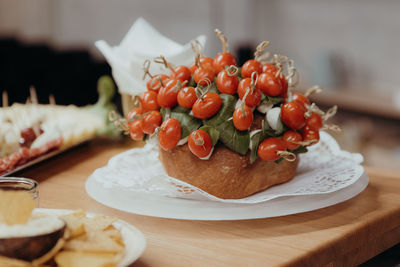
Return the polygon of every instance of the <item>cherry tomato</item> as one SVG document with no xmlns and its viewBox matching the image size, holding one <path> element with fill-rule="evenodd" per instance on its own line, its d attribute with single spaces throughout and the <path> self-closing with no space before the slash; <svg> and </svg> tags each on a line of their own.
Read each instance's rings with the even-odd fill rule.
<svg viewBox="0 0 400 267">
<path fill-rule="evenodd" d="M 245 106 L 244 107 L 240 107 L 236 108 L 233 114 L 233 123 L 236 129 L 243 131 L 249 129 L 252 124 L 253 120 L 253 113 L 251 109 L 249 107 Z M 244 113 L 243 111 L 244 109 Z"/>
<path fill-rule="evenodd" d="M 165 86 L 161 88 L 158 94 L 157 99 L 158 104 L 162 107 L 169 108 L 174 107 L 177 103 L 177 96 L 180 89 L 180 81 L 176 79 L 170 79 Z"/>
<path fill-rule="evenodd" d="M 144 136 L 144 133 L 142 127 L 142 119 L 139 119 L 134 121 L 129 124 L 129 131 L 130 137 L 134 140 L 142 140 Z"/>
<path fill-rule="evenodd" d="M 184 87 L 183 89 L 178 92 L 177 100 L 179 105 L 185 108 L 192 108 L 193 105 L 196 101 L 198 99 L 195 91 L 195 88 L 191 87 Z"/>
<path fill-rule="evenodd" d="M 261 97 L 261 92 L 256 88 L 255 87 L 252 91 L 251 84 L 251 79 L 249 78 L 245 78 L 240 81 L 238 87 L 238 94 L 240 99 L 243 99 L 244 95 L 245 95 L 247 90 L 250 90 L 246 97 L 245 102 L 245 104 L 249 107 L 255 107 L 260 103 Z"/>
<path fill-rule="evenodd" d="M 193 75 L 195 71 L 198 67 L 194 64 L 193 64 L 189 67 L 189 71 L 190 70 L 192 75 Z"/>
<path fill-rule="evenodd" d="M 200 64 L 203 65 L 209 65 L 213 66 L 214 60 L 213 58 L 207 57 L 201 57 L 200 60 Z"/>
<path fill-rule="evenodd" d="M 319 130 L 323 126 L 323 122 L 321 116 L 318 114 L 314 112 L 312 112 L 310 117 L 306 118 L 306 125 L 315 129 L 315 130 Z"/>
<path fill-rule="evenodd" d="M 253 72 L 257 72 L 258 74 L 262 73 L 262 68 L 261 63 L 253 59 L 246 61 L 243 65 L 241 70 L 241 74 L 242 78 L 250 78 Z"/>
<path fill-rule="evenodd" d="M 152 111 L 144 116 L 142 120 L 142 126 L 143 132 L 147 134 L 151 134 L 154 133 L 155 129 L 161 124 L 162 120 L 162 116 L 160 112 L 155 110 Z"/>
<path fill-rule="evenodd" d="M 165 150 L 170 150 L 174 149 L 177 145 L 180 139 L 181 135 L 181 128 L 180 124 L 178 120 L 174 118 L 167 118 L 162 124 L 160 128 L 159 135 L 159 143 L 161 147 Z"/>
<path fill-rule="evenodd" d="M 297 132 L 292 130 L 287 130 L 283 135 L 282 140 L 286 142 L 287 148 L 291 150 L 297 149 L 300 145 L 292 142 L 301 142 L 303 139 L 301 134 Z"/>
<path fill-rule="evenodd" d="M 239 80 L 237 76 L 236 75 L 230 76 L 227 71 L 228 70 L 223 70 L 218 73 L 216 81 L 216 85 L 218 89 L 221 93 L 228 94 L 235 94 L 237 91 Z"/>
<path fill-rule="evenodd" d="M 148 90 L 155 91 L 157 94 L 161 87 L 167 83 L 170 78 L 170 77 L 164 74 L 159 74 L 152 77 L 152 78 L 147 81 L 146 86 Z M 160 80 L 160 78 L 162 83 L 161 85 Z"/>
<path fill-rule="evenodd" d="M 212 116 L 218 112 L 222 104 L 222 101 L 220 97 L 217 93 L 209 92 L 208 92 L 201 98 L 197 99 L 192 108 L 193 116 L 200 119 L 206 119 Z"/>
<path fill-rule="evenodd" d="M 215 81 L 214 80 L 215 74 L 214 68 L 209 65 L 202 65 L 202 66 L 196 69 L 193 76 L 194 80 L 198 85 L 205 86 L 207 85 L 207 83 L 205 79 L 207 79 L 211 82 Z"/>
<path fill-rule="evenodd" d="M 212 149 L 212 141 L 208 133 L 203 130 L 199 129 L 194 131 L 188 136 L 188 146 L 191 152 L 198 157 L 201 158 L 207 157 L 210 153 Z"/>
<path fill-rule="evenodd" d="M 129 127 L 132 122 L 128 122 L 131 120 L 135 120 L 138 119 L 136 115 L 141 115 L 143 113 L 143 109 L 139 107 L 136 107 L 129 111 L 126 117 L 126 120 L 128 124 Z"/>
<path fill-rule="evenodd" d="M 214 59 L 207 57 L 201 57 L 200 60 L 200 65 L 203 66 L 208 65 L 212 67 L 213 69 L 213 65 Z M 189 68 L 192 74 L 193 75 L 195 71 L 195 70 L 199 67 L 194 64 L 192 64 Z"/>
<path fill-rule="evenodd" d="M 156 110 L 160 108 L 159 107 L 157 100 L 157 96 L 158 94 L 154 91 L 148 91 L 144 92 L 140 99 L 143 110 L 146 111 Z"/>
<path fill-rule="evenodd" d="M 275 76 L 275 74 L 267 73 L 261 73 L 258 78 L 257 84 L 257 88 L 261 90 L 264 93 L 269 96 L 276 96 L 280 94 L 282 90 L 282 87 L 280 79 Z"/>
<path fill-rule="evenodd" d="M 304 141 L 315 140 L 316 140 L 316 142 L 312 144 L 316 144 L 320 139 L 319 131 L 309 126 L 305 126 L 302 130 L 302 136 Z"/>
<path fill-rule="evenodd" d="M 232 65 L 236 66 L 237 65 L 235 57 L 230 53 L 226 52 L 221 52 L 223 53 L 218 54 L 213 61 L 213 66 L 216 72 L 220 72 L 220 71 L 224 70 L 225 66 L 229 66 Z"/>
<path fill-rule="evenodd" d="M 305 125 L 305 118 L 304 116 L 305 110 L 301 103 L 300 103 L 296 101 L 292 101 L 294 102 L 288 102 L 282 105 L 281 110 L 281 118 L 284 124 L 293 129 L 296 130 L 303 128 Z"/>
<path fill-rule="evenodd" d="M 191 70 L 187 67 L 183 65 L 180 65 L 175 68 L 170 76 L 171 78 L 180 80 L 181 82 L 182 83 L 186 81 L 189 82 L 191 78 L 192 72 L 191 74 Z"/>
<path fill-rule="evenodd" d="M 266 139 L 262 142 L 261 143 L 258 148 L 257 153 L 260 158 L 261 159 L 265 161 L 274 161 L 280 158 L 281 156 L 277 153 L 280 151 L 286 151 L 287 147 L 285 141 L 282 140 L 278 138 L 272 137 Z"/>
<path fill-rule="evenodd" d="M 309 105 L 310 105 L 310 103 L 306 96 L 303 95 L 299 93 L 293 93 L 292 97 L 293 99 L 293 101 L 298 101 L 298 102 L 303 104 L 304 106 Z"/>
<path fill-rule="evenodd" d="M 267 73 L 267 72 L 270 73 L 275 74 L 277 71 L 277 69 L 275 65 L 273 64 L 263 64 L 262 67 L 262 72 Z"/>
</svg>

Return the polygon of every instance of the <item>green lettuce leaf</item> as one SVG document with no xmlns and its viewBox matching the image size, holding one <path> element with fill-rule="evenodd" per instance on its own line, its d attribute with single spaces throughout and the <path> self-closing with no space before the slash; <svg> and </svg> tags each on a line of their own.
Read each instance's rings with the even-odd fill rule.
<svg viewBox="0 0 400 267">
<path fill-rule="evenodd" d="M 218 130 L 211 126 L 203 126 L 199 128 L 202 130 L 203 130 L 208 133 L 212 141 L 212 146 L 215 146 L 219 139 L 220 134 Z"/>
<path fill-rule="evenodd" d="M 222 143 L 232 150 L 244 156 L 248 151 L 250 141 L 249 132 L 247 131 L 240 131 L 235 128 L 233 124 L 232 120 L 229 120 L 232 116 L 235 106 L 237 99 L 235 96 L 226 94 L 221 94 L 222 105 L 219 111 L 214 116 L 209 119 L 203 121 L 204 125 L 212 126 L 220 133 L 219 139 Z"/>
</svg>

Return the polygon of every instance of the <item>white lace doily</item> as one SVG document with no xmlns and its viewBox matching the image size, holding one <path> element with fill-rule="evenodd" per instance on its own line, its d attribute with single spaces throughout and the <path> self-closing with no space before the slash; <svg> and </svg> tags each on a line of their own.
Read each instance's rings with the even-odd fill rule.
<svg viewBox="0 0 400 267">
<path fill-rule="evenodd" d="M 165 196 L 201 200 L 209 200 L 233 203 L 259 203 L 279 197 L 304 195 L 325 194 L 333 192 L 349 186 L 358 180 L 364 172 L 364 168 L 360 165 L 363 160 L 362 155 L 341 150 L 334 138 L 325 132 L 320 132 L 320 143 L 310 147 L 308 153 L 300 155 L 300 161 L 296 177 L 289 182 L 272 187 L 264 191 L 242 199 L 220 199 L 190 185 L 168 176 L 165 172 L 158 158 L 158 145 L 149 141 L 143 148 L 134 148 L 112 157 L 106 166 L 98 169 L 92 174 L 92 178 L 102 184 L 104 188 L 113 188 L 118 187 L 134 191 Z"/>
</svg>

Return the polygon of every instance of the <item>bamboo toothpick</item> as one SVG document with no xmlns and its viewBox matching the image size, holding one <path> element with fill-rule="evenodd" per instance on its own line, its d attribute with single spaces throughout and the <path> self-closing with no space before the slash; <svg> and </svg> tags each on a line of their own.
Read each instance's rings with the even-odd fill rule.
<svg viewBox="0 0 400 267">
<path fill-rule="evenodd" d="M 30 86 L 30 98 L 32 102 L 32 104 L 36 105 L 38 104 L 38 100 L 36 90 L 34 86 Z"/>
<path fill-rule="evenodd" d="M 8 107 L 9 103 L 8 99 L 8 95 L 7 91 L 3 91 L 2 94 L 2 107 Z"/>
<path fill-rule="evenodd" d="M 56 105 L 56 101 L 54 96 L 55 95 L 51 94 L 49 96 L 49 104 L 52 105 Z"/>
</svg>

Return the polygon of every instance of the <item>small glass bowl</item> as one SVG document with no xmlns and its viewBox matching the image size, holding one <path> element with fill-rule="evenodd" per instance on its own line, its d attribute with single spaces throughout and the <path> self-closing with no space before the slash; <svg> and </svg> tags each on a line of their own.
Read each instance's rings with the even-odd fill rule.
<svg viewBox="0 0 400 267">
<path fill-rule="evenodd" d="M 0 190 L 23 190 L 29 192 L 34 200 L 35 200 L 36 206 L 39 207 L 39 196 L 38 183 L 32 179 L 19 177 L 3 177 L 5 178 L 0 178 Z"/>
</svg>

